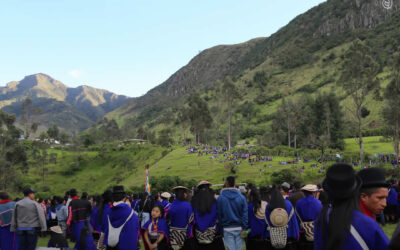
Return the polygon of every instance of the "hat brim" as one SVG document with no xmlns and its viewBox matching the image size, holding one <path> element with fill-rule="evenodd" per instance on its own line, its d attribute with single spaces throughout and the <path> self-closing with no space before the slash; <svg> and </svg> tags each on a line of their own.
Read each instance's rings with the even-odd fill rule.
<svg viewBox="0 0 400 250">
<path fill-rule="evenodd" d="M 199 183 L 197 186 L 198 189 L 200 186 L 211 186 L 212 184 L 208 182 L 204 182 L 206 183 Z"/>
<path fill-rule="evenodd" d="M 176 190 L 177 190 L 181 189 L 186 190 L 190 191 L 189 190 L 187 187 L 181 186 L 177 186 L 171 189 L 175 191 Z"/>
<path fill-rule="evenodd" d="M 386 183 L 373 183 L 365 184 L 364 186 L 364 184 L 360 187 L 363 188 L 389 188 L 390 186 L 389 184 L 385 182 Z"/>
<path fill-rule="evenodd" d="M 336 194 L 332 189 L 327 183 L 326 177 L 324 180 L 322 184 L 323 189 L 330 194 L 336 198 L 341 199 L 346 199 L 351 197 L 354 196 L 354 192 L 361 189 L 362 183 L 362 179 L 357 175 L 355 175 L 355 179 L 356 181 L 351 190 L 347 190 L 344 192 L 340 194 L 336 192 Z"/>
</svg>

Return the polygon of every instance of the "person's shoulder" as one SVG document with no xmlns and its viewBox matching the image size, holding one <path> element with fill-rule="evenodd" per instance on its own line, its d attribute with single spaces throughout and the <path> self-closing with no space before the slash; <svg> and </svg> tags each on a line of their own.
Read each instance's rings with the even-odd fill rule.
<svg viewBox="0 0 400 250">
<path fill-rule="evenodd" d="M 374 228 L 380 228 L 376 221 L 359 211 L 355 210 L 353 212 L 353 218 L 352 223 L 356 224 L 353 226 L 361 227 L 368 226 L 371 230 Z"/>
</svg>

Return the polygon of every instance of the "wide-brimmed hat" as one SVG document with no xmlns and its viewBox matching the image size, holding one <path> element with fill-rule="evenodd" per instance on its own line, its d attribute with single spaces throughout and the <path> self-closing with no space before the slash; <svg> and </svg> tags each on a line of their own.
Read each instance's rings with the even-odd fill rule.
<svg viewBox="0 0 400 250">
<path fill-rule="evenodd" d="M 323 182 L 323 188 L 328 194 L 334 198 L 339 199 L 346 199 L 352 197 L 356 193 L 358 193 L 362 183 L 361 178 L 355 174 L 353 167 L 347 164 L 343 163 L 335 164 L 328 168 L 326 175 L 326 177 Z"/>
<path fill-rule="evenodd" d="M 177 186 L 171 189 L 173 190 L 173 191 L 181 189 L 189 191 L 189 189 L 183 186 Z"/>
<path fill-rule="evenodd" d="M 271 212 L 270 216 L 270 220 L 272 225 L 276 227 L 279 227 L 287 225 L 289 218 L 286 210 L 282 208 L 276 208 Z"/>
<path fill-rule="evenodd" d="M 318 189 L 317 185 L 312 184 L 308 184 L 301 188 L 301 190 L 302 190 L 310 192 L 314 192 L 318 191 Z"/>
<path fill-rule="evenodd" d="M 201 181 L 200 181 L 197 186 L 197 188 L 203 185 L 211 185 L 211 183 L 205 180 Z"/>
<path fill-rule="evenodd" d="M 362 188 L 384 187 L 389 187 L 389 184 L 386 182 L 385 177 L 385 173 L 383 169 L 377 167 L 373 168 L 369 168 L 360 170 L 357 175 L 361 178 L 362 182 Z"/>
<path fill-rule="evenodd" d="M 289 189 L 290 189 L 290 184 L 286 182 L 282 183 L 281 187 L 283 187 Z"/>
<path fill-rule="evenodd" d="M 114 194 L 125 194 L 124 187 L 125 186 L 114 186 L 112 192 Z"/>
<path fill-rule="evenodd" d="M 171 198 L 171 194 L 168 192 L 163 192 L 163 194 L 162 192 L 160 196 L 163 198 L 166 198 L 167 199 Z"/>
<path fill-rule="evenodd" d="M 52 226 L 54 227 L 50 227 L 50 231 L 51 231 L 58 234 L 63 234 L 63 232 L 60 226 Z"/>
</svg>

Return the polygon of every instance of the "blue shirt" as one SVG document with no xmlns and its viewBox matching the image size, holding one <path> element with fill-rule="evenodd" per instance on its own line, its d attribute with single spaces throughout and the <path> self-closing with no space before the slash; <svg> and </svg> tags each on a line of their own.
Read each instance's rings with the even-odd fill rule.
<svg viewBox="0 0 400 250">
<path fill-rule="evenodd" d="M 199 230 L 203 232 L 204 231 L 208 228 L 210 227 L 214 227 L 216 223 L 217 219 L 217 206 L 215 201 L 212 205 L 210 213 L 206 213 L 202 215 L 201 216 L 199 212 L 197 209 L 193 209 L 194 213 L 195 227 Z"/>
<path fill-rule="evenodd" d="M 192 215 L 193 211 L 190 203 L 186 201 L 180 201 L 177 199 L 175 200 L 174 200 L 170 207 L 168 214 L 169 219 L 172 227 L 183 228 L 189 227 L 187 228 L 187 233 L 188 237 L 192 237 L 192 222 L 189 221 Z"/>
<path fill-rule="evenodd" d="M 320 212 L 322 208 L 322 203 L 311 195 L 309 195 L 304 198 L 299 200 L 296 204 L 296 210 L 302 221 L 305 222 L 315 221 L 317 219 Z"/>
<path fill-rule="evenodd" d="M 256 217 L 253 210 L 254 210 L 254 204 L 252 203 L 251 202 L 248 206 L 248 219 L 249 227 L 251 230 L 250 235 L 249 233 L 248 237 L 262 236 L 262 239 L 265 239 L 268 235 L 267 225 L 266 224 L 265 219 L 261 219 Z"/>
<path fill-rule="evenodd" d="M 382 250 L 387 249 L 389 242 L 388 238 L 378 224 L 374 220 L 358 211 L 354 210 L 353 212 L 352 225 L 363 239 L 367 245 L 370 250 Z M 343 246 L 342 250 L 362 250 L 361 246 L 351 234 L 350 232 L 347 232 L 344 239 Z M 319 218 L 315 224 L 314 231 L 314 249 L 319 250 L 323 250 L 322 243 L 322 234 L 320 226 Z"/>
</svg>

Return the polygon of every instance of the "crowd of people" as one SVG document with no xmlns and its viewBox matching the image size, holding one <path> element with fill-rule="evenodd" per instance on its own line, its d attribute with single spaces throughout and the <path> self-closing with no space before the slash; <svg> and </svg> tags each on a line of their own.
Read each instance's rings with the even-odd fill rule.
<svg viewBox="0 0 400 250">
<path fill-rule="evenodd" d="M 38 237 L 44 233 L 50 234 L 47 248 L 87 250 L 104 249 L 137 250 L 141 247 L 140 240 L 146 250 L 181 249 L 227 249 L 231 250 L 248 249 L 329 249 L 372 249 L 400 249 L 400 227 L 398 226 L 391 241 L 384 233 L 377 221 L 384 223 L 397 223 L 400 209 L 398 196 L 399 188 L 398 183 L 386 180 L 384 171 L 379 168 L 366 168 L 356 173 L 352 166 L 340 162 L 327 168 L 325 179 L 320 186 L 312 184 L 302 185 L 297 182 L 291 185 L 285 182 L 278 186 L 265 186 L 257 187 L 249 183 L 246 188 L 237 188 L 234 176 L 227 177 L 224 188 L 220 190 L 213 190 L 211 182 L 203 181 L 191 189 L 183 186 L 174 187 L 171 192 L 163 192 L 153 195 L 146 193 L 139 195 L 128 195 L 122 186 L 116 186 L 99 196 L 89 196 L 85 192 L 79 197 L 76 189 L 69 190 L 64 197 L 54 197 L 50 200 L 35 199 L 35 191 L 30 188 L 23 189 L 24 199 L 11 200 L 6 192 L 0 192 L 0 250 L 30 250 L 36 248 Z"/>
</svg>

